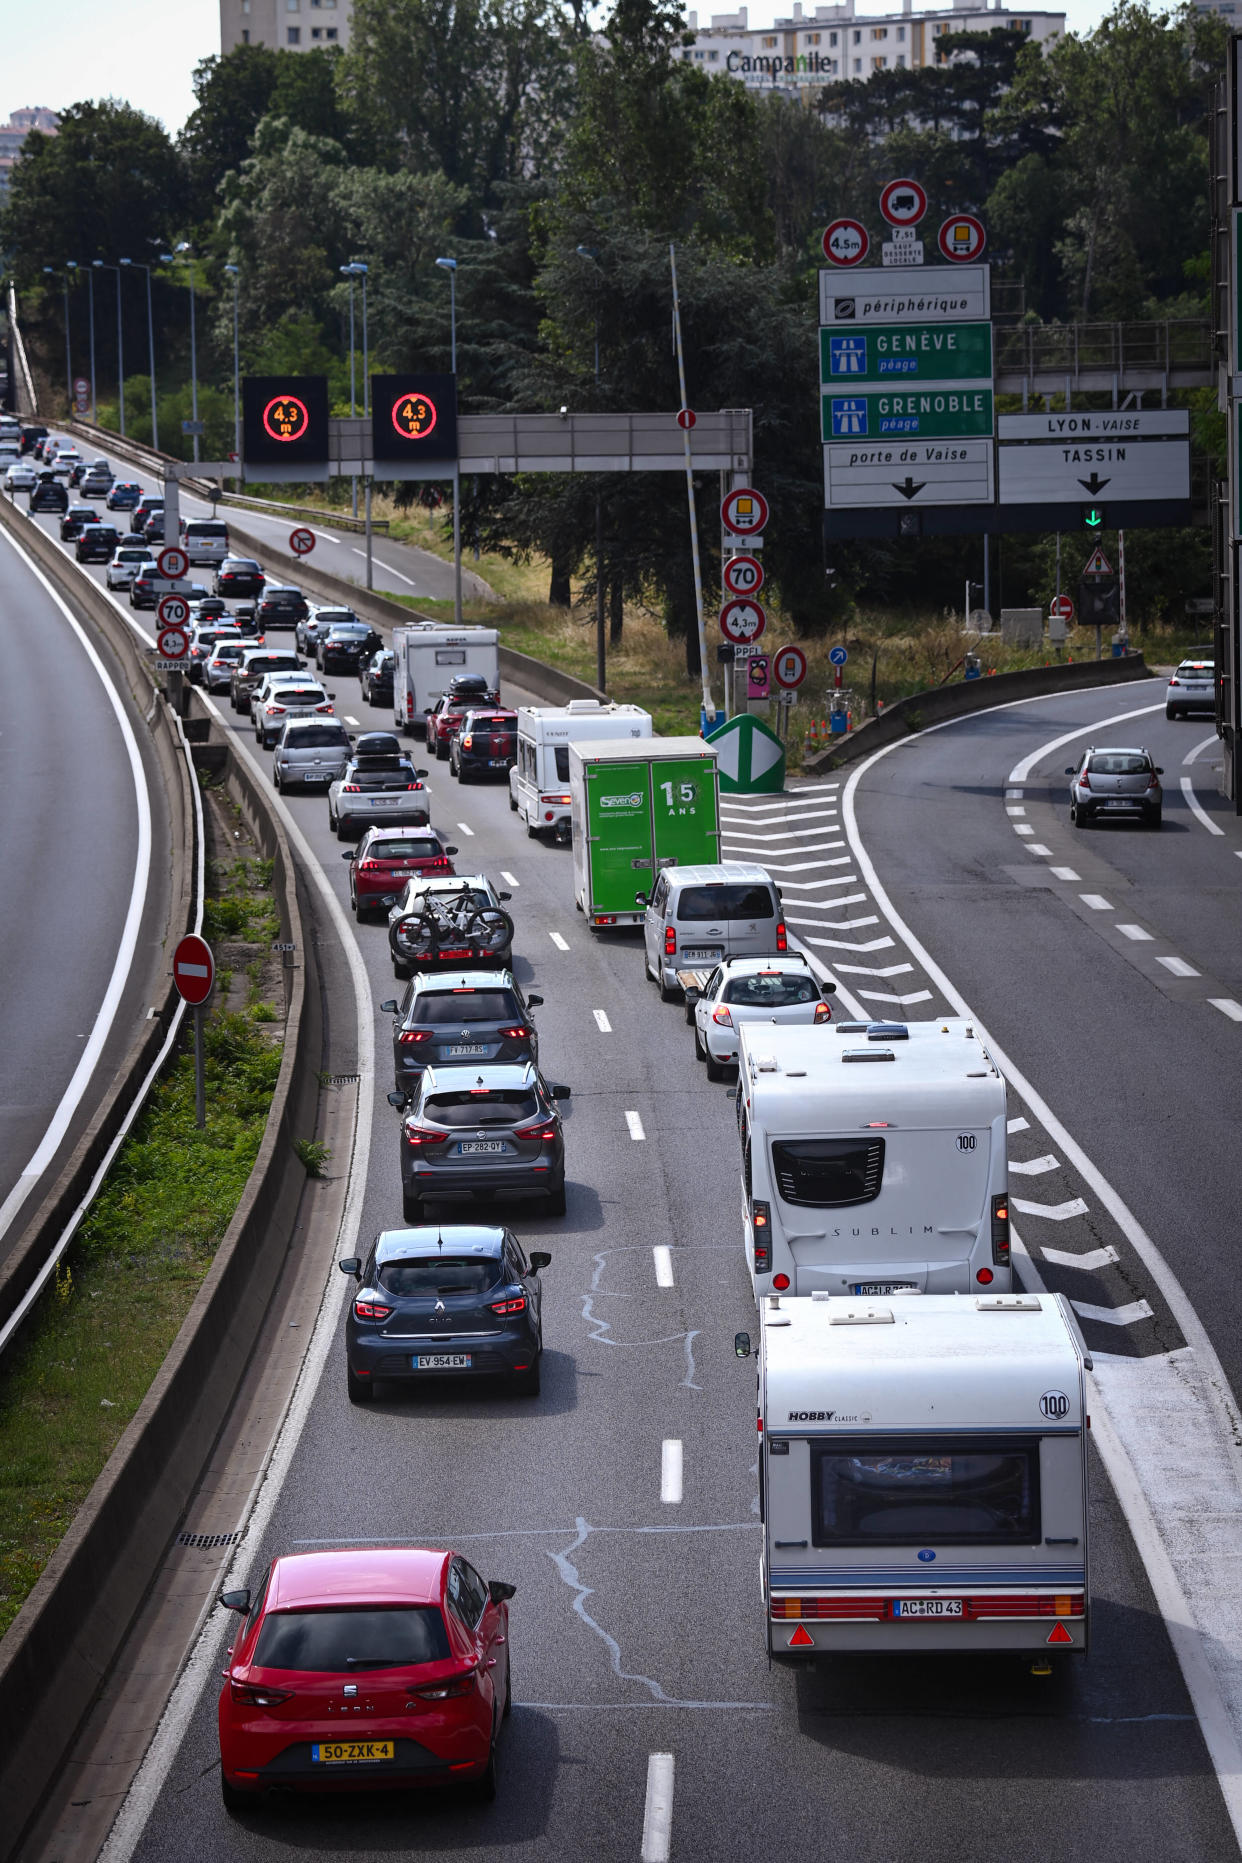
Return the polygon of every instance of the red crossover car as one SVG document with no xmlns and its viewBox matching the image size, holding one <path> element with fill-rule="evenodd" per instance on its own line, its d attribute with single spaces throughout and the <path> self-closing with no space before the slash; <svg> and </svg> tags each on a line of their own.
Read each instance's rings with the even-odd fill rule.
<svg viewBox="0 0 1242 1863">
<path fill-rule="evenodd" d="M 455 874 L 452 857 L 458 853 L 458 847 L 446 843 L 436 830 L 422 827 L 392 828 L 372 827 L 366 830 L 357 846 L 342 856 L 351 862 L 350 881 L 351 906 L 358 920 L 372 913 L 385 913 L 402 893 L 408 880 L 415 876 Z"/>
<path fill-rule="evenodd" d="M 425 728 L 426 744 L 439 761 L 449 758 L 452 741 L 469 712 L 482 706 L 495 706 L 499 704 L 499 693 L 486 691 L 480 692 L 458 693 L 451 690 L 440 698 L 434 710 L 427 716 Z M 477 683 L 485 686 L 481 678 Z"/>
<path fill-rule="evenodd" d="M 244 1809 L 268 1791 L 393 1788 L 465 1782 L 482 1798 L 495 1797 L 498 1726 L 511 1707 L 508 1619 L 509 1584 L 483 1580 L 464 1557 L 440 1550 L 351 1548 L 276 1557 L 256 1599 L 246 1590 L 223 1592 L 219 1601 L 242 1616 L 218 1705 L 222 1794 L 228 1810 Z"/>
</svg>

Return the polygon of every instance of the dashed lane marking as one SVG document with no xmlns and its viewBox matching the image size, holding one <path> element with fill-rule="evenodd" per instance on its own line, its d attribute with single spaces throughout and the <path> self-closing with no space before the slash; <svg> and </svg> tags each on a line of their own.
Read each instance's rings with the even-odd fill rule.
<svg viewBox="0 0 1242 1863">
<path fill-rule="evenodd" d="M 1010 1135 L 1029 1129 L 1029 1123 L 1025 1117 L 1018 1115 L 1007 1120 L 1007 1130 Z"/>
<path fill-rule="evenodd" d="M 641 1118 L 636 1110 L 626 1110 L 625 1117 L 631 1139 L 635 1141 L 642 1141 L 646 1136 Z"/>
<path fill-rule="evenodd" d="M 456 825 L 460 832 L 469 837 L 474 837 L 474 831 L 468 824 L 459 821 Z"/>
<path fill-rule="evenodd" d="M 551 940 L 558 949 L 564 952 L 568 951 L 570 947 L 566 940 L 557 932 L 553 931 L 549 933 Z"/>
<path fill-rule="evenodd" d="M 642 1838 L 641 1863 L 668 1863 L 671 1849 L 671 1832 L 675 1768 L 673 1755 L 668 1753 L 649 1754 Z"/>
<path fill-rule="evenodd" d="M 664 1439 L 662 1444 L 661 1467 L 661 1502 L 675 1506 L 683 1501 L 683 1444 L 681 1439 Z"/>
<path fill-rule="evenodd" d="M 1067 866 L 1051 866 L 1050 873 L 1057 879 L 1064 882 L 1078 882 L 1081 877 L 1076 870 Z"/>
<path fill-rule="evenodd" d="M 671 1250 L 668 1245 L 654 1245 L 652 1249 L 656 1282 L 659 1287 L 670 1288 L 674 1286 L 674 1277 Z"/>
<path fill-rule="evenodd" d="M 598 1028 L 601 1032 L 612 1032 L 612 1026 L 606 1013 L 601 1009 L 595 1009 L 592 1013 Z"/>
<path fill-rule="evenodd" d="M 1079 898 L 1090 909 L 1096 911 L 1110 911 L 1114 909 L 1109 901 L 1102 895 L 1094 893 L 1080 893 Z"/>
<path fill-rule="evenodd" d="M 1131 923 L 1122 923 L 1117 925 L 1116 929 L 1129 940 L 1136 942 L 1153 942 L 1153 935 L 1137 924 Z"/>
<path fill-rule="evenodd" d="M 1027 845 L 1027 851 L 1032 854 L 1039 857 L 1050 857 L 1052 851 L 1047 845 L 1032 843 Z"/>
<path fill-rule="evenodd" d="M 1171 955 L 1157 956 L 1156 961 L 1176 976 L 1185 978 L 1201 976 L 1201 972 L 1179 956 Z"/>
<path fill-rule="evenodd" d="M 1234 1022 L 1242 1022 L 1242 1005 L 1232 998 L 1210 998 L 1209 1003 Z"/>
<path fill-rule="evenodd" d="M 1006 809 L 1007 815 L 1011 818 L 1021 818 L 1025 816 L 1026 810 L 1024 805 L 1009 805 Z"/>
<path fill-rule="evenodd" d="M 520 886 L 520 881 L 511 873 L 501 869 L 501 876 L 508 886 L 516 888 Z"/>
<path fill-rule="evenodd" d="M 351 718 L 348 712 L 345 713 L 345 720 L 346 724 L 356 725 L 359 721 L 355 718 Z"/>
<path fill-rule="evenodd" d="M 1014 823 L 1014 832 L 1020 836 L 1034 836 L 1035 830 L 1032 825 L 1024 823 Z"/>
</svg>

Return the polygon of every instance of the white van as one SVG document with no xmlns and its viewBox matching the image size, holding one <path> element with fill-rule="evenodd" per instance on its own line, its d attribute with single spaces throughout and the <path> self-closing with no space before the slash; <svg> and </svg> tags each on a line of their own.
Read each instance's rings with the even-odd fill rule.
<svg viewBox="0 0 1242 1863">
<path fill-rule="evenodd" d="M 510 807 L 519 814 L 530 836 L 545 834 L 566 837 L 570 831 L 571 809 L 569 742 L 652 737 L 651 715 L 636 705 L 575 698 L 562 707 L 522 706 L 518 708 L 517 759 L 509 774 Z"/>
<path fill-rule="evenodd" d="M 191 565 L 219 565 L 229 553 L 229 535 L 226 523 L 215 519 L 182 518 L 180 524 L 181 542 Z"/>
<path fill-rule="evenodd" d="M 937 1020 L 919 1023 L 842 1023 L 794 1027 L 746 1023 L 740 1026 L 737 1099 L 745 1254 L 756 1298 L 773 1291 L 883 1297 L 900 1292 L 973 1293 L 1011 1289 L 1005 1084 L 999 1070 L 967 1020 Z"/>
<path fill-rule="evenodd" d="M 394 678 L 394 708 L 396 728 L 406 734 L 425 735 L 426 721 L 455 676 L 468 674 L 484 676 L 491 691 L 500 690 L 498 630 L 479 627 L 446 627 L 435 622 L 416 622 L 393 629 L 391 645 L 395 655 Z"/>
<path fill-rule="evenodd" d="M 1085 1378 L 1092 1365 L 1064 1295 L 987 1292 L 972 1297 L 915 1295 L 881 1302 L 826 1296 L 764 1299 L 758 1352 L 759 1494 L 763 1535 L 762 1594 L 769 1654 L 790 1661 L 834 1652 L 1027 1651 L 1042 1665 L 1055 1655 L 1086 1651 L 1088 1639 L 1088 1513 Z M 748 1357 L 749 1335 L 738 1334 L 734 1349 Z"/>
</svg>

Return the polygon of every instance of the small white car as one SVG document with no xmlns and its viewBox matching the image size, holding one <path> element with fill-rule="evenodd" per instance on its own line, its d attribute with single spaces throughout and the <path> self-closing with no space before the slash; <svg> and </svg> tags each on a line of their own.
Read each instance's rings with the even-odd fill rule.
<svg viewBox="0 0 1242 1863">
<path fill-rule="evenodd" d="M 10 494 L 19 491 L 28 491 L 37 481 L 37 471 L 33 464 L 25 460 L 20 460 L 8 466 L 5 476 L 5 488 Z"/>
<path fill-rule="evenodd" d="M 1212 660 L 1204 658 L 1187 658 L 1178 665 L 1169 681 L 1166 696 L 1166 718 L 1170 720 L 1188 716 L 1192 711 L 1215 713 L 1215 666 Z"/>
<path fill-rule="evenodd" d="M 694 1021 L 696 1057 L 705 1063 L 709 1080 L 724 1080 L 727 1067 L 737 1064 L 739 1024 L 762 1022 L 789 1025 L 829 1023 L 832 1009 L 824 997 L 835 992 L 835 986 L 819 982 L 805 957 L 791 951 L 778 957 L 727 957 L 709 973 L 701 990 L 690 987 L 685 993 L 687 1019 Z"/>
<path fill-rule="evenodd" d="M 288 720 L 299 717 L 334 717 L 333 697 L 313 675 L 276 673 L 268 676 L 250 696 L 250 712 L 256 740 L 263 749 L 272 748 Z"/>
<path fill-rule="evenodd" d="M 133 542 L 120 544 L 104 572 L 107 589 L 128 588 L 141 566 L 152 561 L 150 550 L 144 543 Z"/>
</svg>

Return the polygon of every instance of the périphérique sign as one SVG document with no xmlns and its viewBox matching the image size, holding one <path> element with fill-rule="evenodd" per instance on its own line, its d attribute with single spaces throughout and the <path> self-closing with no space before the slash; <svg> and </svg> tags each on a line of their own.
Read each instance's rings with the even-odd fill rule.
<svg viewBox="0 0 1242 1863">
<path fill-rule="evenodd" d="M 820 326 L 946 323 L 950 322 L 986 322 L 990 316 L 990 268 L 986 265 L 947 265 L 935 266 L 900 266 L 856 268 L 850 271 L 821 270 L 819 274 L 820 295 L 819 318 Z"/>
</svg>

